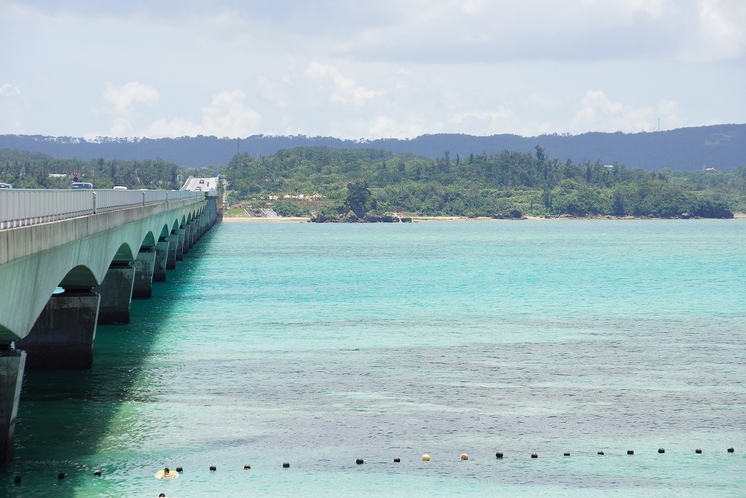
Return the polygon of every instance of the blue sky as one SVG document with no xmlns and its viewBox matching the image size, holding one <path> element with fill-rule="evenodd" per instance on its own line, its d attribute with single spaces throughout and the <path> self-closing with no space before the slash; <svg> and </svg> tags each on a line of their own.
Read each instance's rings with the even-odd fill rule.
<svg viewBox="0 0 746 498">
<path fill-rule="evenodd" d="M 530 136 L 546 133 L 633 132 L 721 123 L 746 123 L 746 0 L 459 0 L 295 1 L 185 1 L 131 0 L 127 2 L 0 0 L 0 133 L 86 137 L 170 137 L 204 135 L 243 137 L 254 134 L 327 136 L 374 139 L 446 132 L 479 135 L 509 133 Z"/>
</svg>

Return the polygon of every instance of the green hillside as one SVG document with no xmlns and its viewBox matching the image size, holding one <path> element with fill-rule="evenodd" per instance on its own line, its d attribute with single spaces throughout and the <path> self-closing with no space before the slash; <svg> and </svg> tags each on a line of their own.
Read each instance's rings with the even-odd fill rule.
<svg viewBox="0 0 746 498">
<path fill-rule="evenodd" d="M 680 172 L 665 170 L 654 172 L 626 168 L 620 164 L 604 165 L 597 161 L 579 164 L 550 158 L 539 145 L 532 153 L 509 152 L 452 157 L 448 152 L 435 160 L 374 149 L 342 150 L 320 147 L 283 150 L 271 156 L 255 158 L 244 154 L 237 163 L 236 158 L 223 171 L 229 182 L 229 198 L 236 202 L 247 200 L 258 203 L 271 201 L 276 198 L 323 195 L 327 202 L 318 209 L 328 216 L 349 211 L 350 184 L 367 189 L 371 194 L 370 211 L 377 215 L 399 210 L 424 215 L 476 216 L 504 216 L 513 211 L 533 215 L 673 217 L 685 214 L 701 217 L 732 217 L 732 211 L 745 211 L 746 168 L 725 172 L 710 171 Z M 290 200 L 302 206 L 308 202 Z"/>
<path fill-rule="evenodd" d="M 131 188 L 178 189 L 182 179 L 190 175 L 203 176 L 222 174 L 228 182 L 227 201 L 260 207 L 272 206 L 281 215 L 291 216 L 319 214 L 332 217 L 352 211 L 380 215 L 399 211 L 430 216 L 516 217 L 522 215 L 547 216 L 596 216 L 675 217 L 683 215 L 720 218 L 732 217 L 732 212 L 746 212 L 746 166 L 730 171 L 688 171 L 627 169 L 621 164 L 603 165 L 599 161 L 578 163 L 550 158 L 541 146 L 536 146 L 532 152 L 521 153 L 508 151 L 489 155 L 485 153 L 463 157 L 446 152 L 436 159 L 377 149 L 336 149 L 325 147 L 304 147 L 282 150 L 268 156 L 235 156 L 227 166 L 205 169 L 186 169 L 160 159 L 131 161 L 95 159 L 84 161 L 77 159 L 56 159 L 40 153 L 0 149 L 0 182 L 13 184 L 15 188 L 69 188 L 73 171 L 78 171 L 80 181 L 92 182 L 97 189 L 121 185 Z"/>
</svg>

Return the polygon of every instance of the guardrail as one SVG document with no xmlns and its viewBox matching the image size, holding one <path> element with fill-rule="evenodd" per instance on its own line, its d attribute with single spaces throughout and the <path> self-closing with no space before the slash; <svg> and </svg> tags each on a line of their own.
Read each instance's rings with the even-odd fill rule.
<svg viewBox="0 0 746 498">
<path fill-rule="evenodd" d="M 24 189 L 1 189 L 0 194 L 0 229 L 20 227 L 107 212 L 191 198 L 200 199 L 206 196 L 201 192 L 148 190 L 125 191 L 121 190 L 48 190 Z"/>
</svg>

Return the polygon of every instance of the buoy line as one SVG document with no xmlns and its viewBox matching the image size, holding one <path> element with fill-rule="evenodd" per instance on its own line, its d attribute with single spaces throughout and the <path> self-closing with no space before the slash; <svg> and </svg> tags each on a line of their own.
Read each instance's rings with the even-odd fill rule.
<svg viewBox="0 0 746 498">
<path fill-rule="evenodd" d="M 165 480 L 178 478 L 184 471 L 183 466 L 177 466 L 175 471 L 167 467 L 157 471 L 154 475 L 157 479 Z M 495 459 L 501 461 L 506 459 L 506 454 L 502 451 L 495 452 Z M 466 462 L 470 460 L 468 453 L 460 453 L 457 459 L 462 462 Z M 22 484 L 22 475 L 15 475 L 12 480 L 17 486 Z M 421 458 L 422 462 L 430 462 L 432 458 L 429 453 L 424 453 Z M 355 465 L 362 465 L 368 462 L 366 459 L 359 457 L 355 459 Z M 66 479 L 69 475 L 64 472 L 60 472 L 56 475 L 58 480 Z M 103 472 L 98 468 L 91 473 L 96 477 L 103 477 Z M 532 459 L 539 459 L 539 452 L 533 452 L 527 455 Z M 731 446 L 726 449 L 726 454 L 735 454 L 735 448 Z M 660 447 L 656 452 L 661 455 L 666 454 L 666 448 Z M 209 472 L 217 472 L 217 465 L 209 465 Z M 633 456 L 637 454 L 634 450 L 630 449 L 625 452 L 628 456 Z M 704 454 L 702 448 L 695 448 L 694 453 L 698 455 Z M 282 463 L 282 468 L 286 469 L 290 468 L 290 464 L 287 460 Z M 602 456 L 606 455 L 606 450 L 598 450 L 595 455 Z M 402 462 L 401 457 L 393 457 L 393 462 L 397 464 Z M 248 464 L 243 464 L 243 470 L 250 470 L 253 468 Z M 571 453 L 566 451 L 561 454 L 565 457 L 570 457 Z"/>
</svg>

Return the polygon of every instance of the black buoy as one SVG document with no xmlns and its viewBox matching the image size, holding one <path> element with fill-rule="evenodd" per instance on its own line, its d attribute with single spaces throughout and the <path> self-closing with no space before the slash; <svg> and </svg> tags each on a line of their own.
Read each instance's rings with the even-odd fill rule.
<svg viewBox="0 0 746 498">
<path fill-rule="evenodd" d="M 216 471 L 216 466 L 212 465 L 214 466 L 210 466 L 210 471 Z"/>
<path fill-rule="evenodd" d="M 244 470 L 250 470 L 251 468 L 251 466 L 247 464 L 243 466 Z"/>
<path fill-rule="evenodd" d="M 698 449 L 695 449 L 695 453 L 698 454 L 702 454 L 702 450 L 700 448 L 696 448 Z"/>
<path fill-rule="evenodd" d="M 360 458 L 357 458 L 356 460 L 356 464 L 360 465 L 364 464 L 364 459 Z"/>
<path fill-rule="evenodd" d="M 95 470 L 97 471 L 94 471 L 93 475 L 98 477 L 102 475 L 102 474 L 100 470 Z"/>
<path fill-rule="evenodd" d="M 658 451 L 659 454 L 661 454 L 665 453 L 665 449 L 663 448 L 659 448 Z"/>
<path fill-rule="evenodd" d="M 627 455 L 634 455 L 634 451 L 632 450 L 627 450 Z"/>
<path fill-rule="evenodd" d="M 727 450 L 728 453 L 734 453 L 734 449 L 733 447 L 729 447 Z"/>
<path fill-rule="evenodd" d="M 65 479 L 66 475 L 67 474 L 60 472 L 62 473 L 58 473 L 58 479 Z"/>
<path fill-rule="evenodd" d="M 15 484 L 19 484 L 21 483 L 22 479 L 20 475 L 16 475 L 14 478 L 14 482 Z"/>
<path fill-rule="evenodd" d="M 400 463 L 400 459 L 401 458 L 398 457 L 394 458 L 394 463 Z"/>
<path fill-rule="evenodd" d="M 502 459 L 503 457 L 503 453 L 501 452 L 496 452 L 496 454 L 495 455 L 497 459 Z"/>
<path fill-rule="evenodd" d="M 562 455 L 566 457 L 570 456 L 570 453 L 569 452 L 566 452 Z"/>
<path fill-rule="evenodd" d="M 290 466 L 289 462 L 285 462 L 282 464 L 283 468 L 289 468 Z"/>
<path fill-rule="evenodd" d="M 177 468 L 176 466 L 176 471 L 180 473 L 183 472 L 183 467 L 179 466 Z"/>
<path fill-rule="evenodd" d="M 598 450 L 597 455 L 602 455 L 600 456 L 604 455 L 604 452 L 603 451 L 599 451 Z"/>
<path fill-rule="evenodd" d="M 532 453 L 531 456 L 531 458 L 538 458 L 538 454 L 534 453 Z"/>
<path fill-rule="evenodd" d="M 157 496 L 160 498 L 164 498 L 166 497 L 165 493 L 161 493 Z"/>
</svg>

